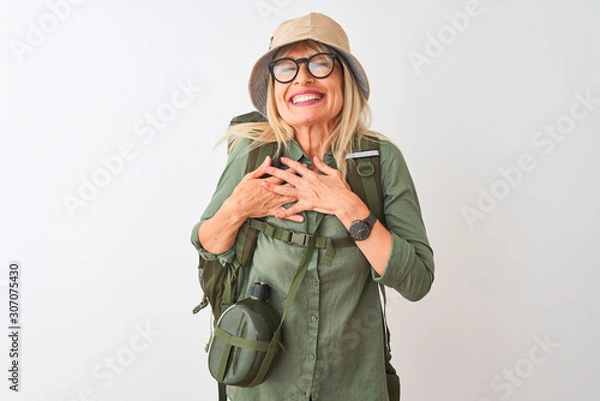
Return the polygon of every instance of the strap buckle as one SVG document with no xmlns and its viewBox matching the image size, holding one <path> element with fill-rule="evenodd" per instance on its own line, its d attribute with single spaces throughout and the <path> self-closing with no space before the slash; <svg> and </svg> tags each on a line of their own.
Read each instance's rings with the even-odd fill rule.
<svg viewBox="0 0 600 401">
<path fill-rule="evenodd" d="M 301 246 L 306 247 L 311 237 L 310 235 L 306 234 L 289 231 L 289 235 L 287 239 L 284 239 L 285 242 L 289 244 L 293 244 Z"/>
</svg>

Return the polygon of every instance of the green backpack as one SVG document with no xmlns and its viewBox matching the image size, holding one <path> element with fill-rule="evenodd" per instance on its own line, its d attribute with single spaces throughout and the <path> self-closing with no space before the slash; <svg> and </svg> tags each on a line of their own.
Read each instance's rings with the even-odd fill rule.
<svg viewBox="0 0 600 401">
<path fill-rule="evenodd" d="M 193 309 L 194 314 L 210 305 L 216 321 L 224 310 L 237 300 L 237 280 L 239 269 L 246 266 L 251 260 L 259 233 L 265 234 L 281 240 L 302 245 L 306 242 L 306 235 L 280 229 L 274 230 L 266 223 L 260 219 L 251 219 L 243 224 L 239 231 L 236 241 L 236 255 L 232 264 L 228 266 L 222 266 L 218 260 L 206 260 L 200 257 L 199 264 L 199 281 L 204 294 L 200 304 Z M 367 204 L 378 220 L 384 224 L 383 199 L 381 192 L 379 156 L 379 142 L 363 139 L 355 144 L 356 151 L 350 155 L 348 162 L 348 174 L 347 179 L 353 191 Z M 278 166 L 278 158 L 276 154 L 277 143 L 267 143 L 249 152 L 246 173 L 253 171 L 260 166 L 266 156 L 272 156 L 274 165 Z M 318 238 L 316 248 L 328 248 L 328 257 L 332 259 L 335 251 L 335 246 L 349 246 L 354 244 L 351 240 L 338 242 L 325 238 Z M 259 112 L 255 111 L 235 117 L 231 120 L 230 125 L 234 125 L 248 122 L 263 122 L 267 121 Z"/>
<path fill-rule="evenodd" d="M 251 260 L 258 237 L 261 233 L 292 244 L 306 246 L 311 235 L 273 227 L 261 219 L 250 219 L 241 226 L 235 244 L 235 257 L 232 263 L 223 266 L 217 259 L 207 260 L 200 257 L 198 268 L 200 285 L 203 291 L 202 302 L 193 309 L 194 315 L 210 304 L 215 325 L 223 311 L 237 301 L 239 269 L 246 267 Z M 355 151 L 348 156 L 348 167 L 347 180 L 351 188 L 368 206 L 381 223 L 385 224 L 383 209 L 383 198 L 381 188 L 379 154 L 379 143 L 364 137 L 354 143 Z M 267 143 L 250 151 L 246 168 L 247 173 L 258 168 L 267 155 L 273 158 L 273 165 L 278 166 L 277 143 Z M 391 358 L 389 342 L 389 331 L 385 322 L 384 333 L 386 341 L 386 371 L 388 375 L 388 389 L 391 401 L 400 400 L 400 386 L 398 376 L 389 361 Z M 314 247 L 326 249 L 324 263 L 332 263 L 336 247 L 356 246 L 350 238 L 338 240 L 324 237 L 317 237 Z M 230 125 L 252 122 L 263 122 L 267 121 L 259 112 L 255 111 L 235 117 L 231 120 Z M 224 386 L 219 385 L 219 400 L 226 400 Z M 383 294 L 385 299 L 384 287 L 380 285 Z"/>
</svg>

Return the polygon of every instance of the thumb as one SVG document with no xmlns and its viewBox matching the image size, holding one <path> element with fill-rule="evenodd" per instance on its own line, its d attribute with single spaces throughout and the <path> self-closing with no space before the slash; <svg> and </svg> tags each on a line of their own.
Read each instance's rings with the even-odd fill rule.
<svg viewBox="0 0 600 401">
<path fill-rule="evenodd" d="M 336 171 L 336 170 L 327 165 L 322 159 L 317 156 L 316 155 L 313 159 L 313 163 L 317 168 L 320 171 L 326 174 L 331 174 Z"/>
</svg>

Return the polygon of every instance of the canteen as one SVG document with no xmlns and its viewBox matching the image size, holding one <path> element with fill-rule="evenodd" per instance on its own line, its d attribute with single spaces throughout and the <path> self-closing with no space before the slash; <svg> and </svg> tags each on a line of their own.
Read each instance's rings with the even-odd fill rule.
<svg viewBox="0 0 600 401">
<path fill-rule="evenodd" d="M 278 327 L 280 318 L 277 313 L 267 301 L 270 294 L 270 288 L 268 284 L 256 281 L 253 286 L 250 297 L 235 303 L 225 310 L 218 319 L 216 326 L 231 336 L 252 341 L 270 342 Z M 211 375 L 218 381 L 225 384 L 243 387 L 248 387 L 259 383 L 252 384 L 265 358 L 266 352 L 229 344 L 220 336 L 214 335 L 209 346 L 208 364 Z M 225 365 L 225 370 L 219 373 Z"/>
</svg>

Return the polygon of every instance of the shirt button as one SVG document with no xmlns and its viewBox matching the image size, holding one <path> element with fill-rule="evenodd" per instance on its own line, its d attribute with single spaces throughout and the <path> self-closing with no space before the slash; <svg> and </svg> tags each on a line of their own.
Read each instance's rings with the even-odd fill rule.
<svg viewBox="0 0 600 401">
<path fill-rule="evenodd" d="M 318 318 L 316 317 L 318 316 L 313 316 L 315 315 L 311 316 L 311 320 L 314 322 L 316 322 Z"/>
<path fill-rule="evenodd" d="M 315 358 L 314 354 L 309 354 L 309 358 L 310 360 L 314 360 Z"/>
</svg>

